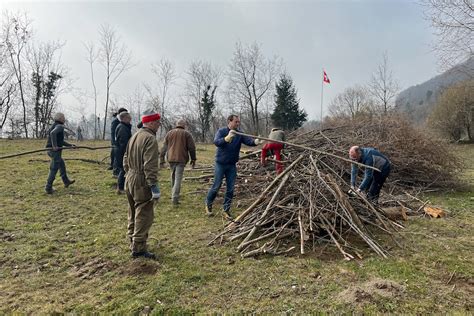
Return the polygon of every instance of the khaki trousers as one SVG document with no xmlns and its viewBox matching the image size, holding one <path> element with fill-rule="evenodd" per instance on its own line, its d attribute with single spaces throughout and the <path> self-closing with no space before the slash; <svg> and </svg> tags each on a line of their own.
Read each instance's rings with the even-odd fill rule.
<svg viewBox="0 0 474 316">
<path fill-rule="evenodd" d="M 128 216 L 128 236 L 132 242 L 132 252 L 140 252 L 147 251 L 146 243 L 148 238 L 148 232 L 152 225 L 154 217 L 154 202 L 152 199 L 152 194 L 150 188 L 146 183 L 144 175 L 140 174 L 136 174 L 129 172 L 126 179 L 125 188 L 126 193 L 129 205 Z"/>
</svg>

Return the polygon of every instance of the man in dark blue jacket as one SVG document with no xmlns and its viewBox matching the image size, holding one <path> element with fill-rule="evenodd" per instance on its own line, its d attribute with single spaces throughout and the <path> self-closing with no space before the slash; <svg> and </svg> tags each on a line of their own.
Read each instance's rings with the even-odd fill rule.
<svg viewBox="0 0 474 316">
<path fill-rule="evenodd" d="M 224 216 L 229 220 L 233 220 L 230 209 L 233 196 L 234 186 L 237 174 L 236 164 L 239 159 L 239 154 L 242 143 L 248 146 L 255 146 L 259 144 L 261 140 L 235 134 L 234 131 L 237 131 L 240 125 L 240 118 L 236 115 L 230 115 L 227 120 L 228 126 L 220 129 L 217 132 L 214 139 L 214 143 L 217 148 L 215 159 L 215 167 L 214 182 L 207 195 L 206 202 L 206 212 L 208 216 L 212 216 L 212 205 L 222 184 L 223 178 L 226 177 L 226 191 L 223 206 Z"/>
<path fill-rule="evenodd" d="M 358 171 L 358 167 L 356 164 L 352 164 L 351 173 L 351 186 L 353 190 L 357 190 L 359 192 L 368 191 L 367 196 L 370 201 L 375 204 L 378 202 L 379 194 L 386 179 L 390 173 L 391 164 L 388 158 L 375 149 L 370 147 L 364 148 L 357 146 L 352 146 L 349 151 L 349 157 L 353 160 L 363 164 L 377 168 L 381 172 L 366 167 L 364 177 L 358 189 L 356 189 L 356 180 Z"/>
<path fill-rule="evenodd" d="M 127 146 L 128 142 L 132 135 L 131 128 L 131 115 L 127 112 L 122 112 L 117 115 L 120 122 L 117 127 L 115 131 L 116 144 L 115 163 L 114 169 L 119 171 L 118 175 L 117 194 L 125 194 L 124 188 L 125 180 L 125 173 L 123 165 L 123 159 Z"/>
<path fill-rule="evenodd" d="M 127 109 L 123 108 L 119 108 L 117 112 L 113 114 L 113 119 L 111 123 L 111 131 L 110 129 L 111 135 L 111 143 L 112 147 L 110 155 L 111 160 L 110 162 L 110 166 L 107 170 L 113 170 L 113 174 L 114 176 L 118 176 L 119 170 L 115 170 L 115 164 L 116 142 L 116 138 L 115 133 L 116 129 L 120 122 L 116 115 L 118 115 L 123 112 L 128 112 Z"/>
</svg>

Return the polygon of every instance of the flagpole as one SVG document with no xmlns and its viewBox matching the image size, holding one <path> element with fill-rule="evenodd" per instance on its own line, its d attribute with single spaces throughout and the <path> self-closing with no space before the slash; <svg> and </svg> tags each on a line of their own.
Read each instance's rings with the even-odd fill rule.
<svg viewBox="0 0 474 316">
<path fill-rule="evenodd" d="M 320 113 L 320 126 L 322 130 L 323 116 L 323 96 L 324 78 L 324 69 L 322 69 L 322 78 L 321 76 L 322 81 L 321 88 L 321 96 Z"/>
</svg>

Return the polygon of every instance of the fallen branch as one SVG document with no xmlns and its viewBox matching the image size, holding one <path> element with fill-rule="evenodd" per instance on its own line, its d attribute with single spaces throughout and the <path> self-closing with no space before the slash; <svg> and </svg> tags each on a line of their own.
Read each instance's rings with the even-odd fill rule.
<svg viewBox="0 0 474 316">
<path fill-rule="evenodd" d="M 52 151 L 52 148 L 44 148 L 42 149 L 41 149 L 19 153 L 2 156 L 1 155 L 0 160 L 3 159 L 11 158 L 26 155 L 35 153 L 48 151 Z M 62 150 L 66 150 L 70 149 L 74 150 L 79 149 L 96 150 L 101 149 L 109 149 L 114 147 L 112 146 L 93 147 L 85 146 L 73 146 L 69 147 L 63 147 L 59 148 L 60 152 Z"/>
</svg>

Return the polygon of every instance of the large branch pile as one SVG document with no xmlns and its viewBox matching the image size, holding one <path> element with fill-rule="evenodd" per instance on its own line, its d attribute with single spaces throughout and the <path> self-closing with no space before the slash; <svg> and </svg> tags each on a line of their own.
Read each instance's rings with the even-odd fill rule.
<svg viewBox="0 0 474 316">
<path fill-rule="evenodd" d="M 458 166 L 457 160 L 451 156 L 443 145 L 430 141 L 408 125 L 396 120 L 354 124 L 320 131 L 313 131 L 293 137 L 288 141 L 316 149 L 320 152 L 292 147 L 285 148 L 285 171 L 277 177 L 273 171 L 260 166 L 254 154 L 239 162 L 239 181 L 236 188 L 240 199 L 245 198 L 246 210 L 237 217 L 235 222 L 226 226 L 211 243 L 220 240 L 240 241 L 237 249 L 245 257 L 268 253 L 279 254 L 290 252 L 297 247 L 301 255 L 320 244 L 329 242 L 335 246 L 346 259 L 351 259 L 355 256 L 361 257 L 361 243 L 383 257 L 388 255 L 386 248 L 377 241 L 376 234 L 386 234 L 395 243 L 397 230 L 404 227 L 387 215 L 387 207 L 399 206 L 403 212 L 416 213 L 424 206 L 423 202 L 406 192 L 407 188 L 418 190 L 431 186 L 441 186 L 454 183 L 453 173 Z M 350 164 L 333 156 L 346 157 L 349 146 L 355 144 L 368 145 L 378 148 L 390 158 L 393 169 L 387 189 L 382 192 L 381 203 L 377 206 L 372 205 L 362 194 L 348 193 L 350 188 L 349 181 Z"/>
</svg>

